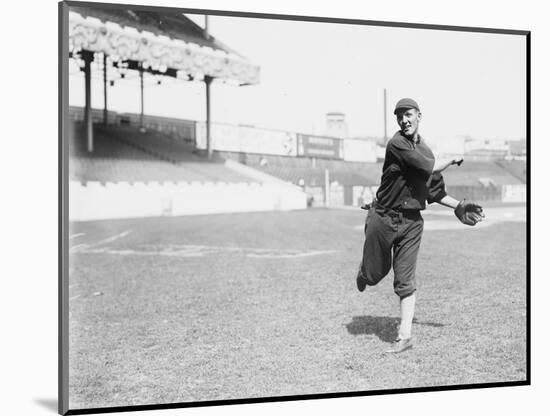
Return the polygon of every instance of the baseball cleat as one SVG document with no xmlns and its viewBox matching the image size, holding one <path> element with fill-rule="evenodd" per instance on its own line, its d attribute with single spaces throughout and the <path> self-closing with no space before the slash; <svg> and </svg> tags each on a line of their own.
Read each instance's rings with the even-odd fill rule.
<svg viewBox="0 0 550 416">
<path fill-rule="evenodd" d="M 397 339 L 392 343 L 391 348 L 386 351 L 385 352 L 389 354 L 395 354 L 403 352 L 411 348 L 412 348 L 413 344 L 412 342 L 412 338 L 409 338 L 405 339 Z"/>
</svg>

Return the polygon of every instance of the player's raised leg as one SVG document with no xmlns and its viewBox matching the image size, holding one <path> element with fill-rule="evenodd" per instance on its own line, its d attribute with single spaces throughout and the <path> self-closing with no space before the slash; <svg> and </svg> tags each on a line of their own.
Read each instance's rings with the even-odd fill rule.
<svg viewBox="0 0 550 416">
<path fill-rule="evenodd" d="M 363 248 L 363 256 L 356 279 L 357 287 L 361 293 L 367 285 L 374 286 L 389 273 L 392 262 L 392 254 L 391 249 L 395 231 L 388 218 L 379 214 L 373 208 L 369 212 L 365 228 L 365 240 Z"/>
</svg>

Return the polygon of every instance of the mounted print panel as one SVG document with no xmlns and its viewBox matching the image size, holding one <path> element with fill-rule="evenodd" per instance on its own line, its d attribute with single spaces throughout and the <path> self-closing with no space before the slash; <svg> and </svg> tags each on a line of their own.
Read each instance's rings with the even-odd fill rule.
<svg viewBox="0 0 550 416">
<path fill-rule="evenodd" d="M 60 3 L 60 189 L 61 193 L 60 332 L 60 414 L 152 409 L 530 384 L 529 283 L 529 32 L 293 16 L 68 1 Z"/>
</svg>

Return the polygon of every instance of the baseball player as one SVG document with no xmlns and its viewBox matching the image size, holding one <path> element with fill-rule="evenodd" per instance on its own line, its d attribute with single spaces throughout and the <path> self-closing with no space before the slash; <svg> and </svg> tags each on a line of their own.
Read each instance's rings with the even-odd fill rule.
<svg viewBox="0 0 550 416">
<path fill-rule="evenodd" d="M 463 158 L 454 158 L 440 159 L 435 157 L 419 133 L 419 126 L 422 116 L 419 105 L 414 99 L 405 98 L 398 101 L 394 110 L 400 130 L 391 138 L 387 144 L 380 186 L 372 204 L 361 207 L 369 210 L 365 222 L 365 240 L 363 250 L 363 256 L 356 279 L 357 288 L 362 293 L 367 285 L 374 286 L 387 275 L 393 264 L 394 278 L 394 292 L 399 296 L 401 320 L 398 333 L 398 337 L 386 353 L 399 353 L 413 347 L 411 332 L 415 308 L 416 292 L 415 268 L 423 230 L 423 219 L 420 212 L 425 209 L 426 203 L 437 203 L 453 209 L 459 220 L 465 224 L 473 226 L 484 217 L 482 207 L 474 203 L 464 200 L 460 202 L 446 194 L 442 171 L 453 165 L 461 166 Z"/>
</svg>

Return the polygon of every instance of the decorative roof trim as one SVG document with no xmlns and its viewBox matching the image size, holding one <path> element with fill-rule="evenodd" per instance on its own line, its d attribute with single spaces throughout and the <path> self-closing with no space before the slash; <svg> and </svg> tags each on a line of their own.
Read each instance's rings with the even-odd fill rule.
<svg viewBox="0 0 550 416">
<path fill-rule="evenodd" d="M 93 17 L 86 17 L 74 12 L 69 12 L 69 48 L 71 52 L 76 53 L 82 50 L 105 53 L 114 61 L 132 60 L 141 62 L 144 67 L 165 73 L 168 68 L 177 69 L 178 76 L 185 79 L 189 77 L 200 80 L 207 76 L 241 84 L 259 84 L 260 67 L 255 65 L 238 56 L 221 50 L 199 45 L 179 39 L 175 39 L 126 26 L 122 27 L 116 23 L 110 22 L 105 22 Z"/>
</svg>

